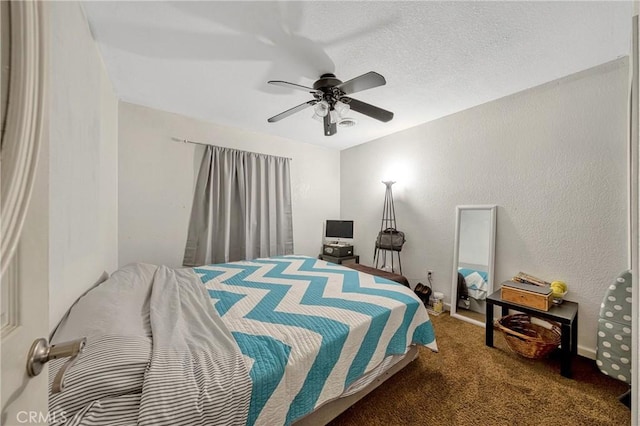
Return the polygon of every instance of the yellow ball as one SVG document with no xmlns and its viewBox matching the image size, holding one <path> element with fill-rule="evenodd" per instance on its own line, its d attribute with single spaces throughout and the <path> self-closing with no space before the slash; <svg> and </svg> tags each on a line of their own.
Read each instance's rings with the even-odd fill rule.
<svg viewBox="0 0 640 426">
<path fill-rule="evenodd" d="M 565 293 L 568 289 L 566 283 L 562 281 L 553 281 L 550 286 L 551 289 L 554 295 L 554 296 L 561 297 L 563 293 Z"/>
</svg>

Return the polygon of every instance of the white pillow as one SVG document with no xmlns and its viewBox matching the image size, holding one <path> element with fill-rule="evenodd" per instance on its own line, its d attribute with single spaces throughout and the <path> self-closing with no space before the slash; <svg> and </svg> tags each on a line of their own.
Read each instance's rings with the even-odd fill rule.
<svg viewBox="0 0 640 426">
<path fill-rule="evenodd" d="M 68 316 L 61 322 L 52 339 L 52 343 L 59 343 L 83 337 L 97 336 L 106 334 L 117 335 L 144 336 L 151 336 L 151 331 L 149 315 L 149 301 L 151 285 L 157 266 L 139 263 L 125 266 L 112 274 L 110 278 L 91 290 L 79 299 L 71 309 Z"/>
<path fill-rule="evenodd" d="M 49 364 L 49 411 L 62 423 L 90 405 L 110 398 L 141 393 L 144 376 L 150 362 L 152 349 L 149 304 L 151 285 L 157 266 L 145 264 L 130 264 L 113 273 L 109 279 L 92 289 L 75 303 L 52 337 L 52 343 L 59 343 L 86 337 L 87 342 L 83 351 L 65 373 L 63 391 L 55 394 L 51 393 L 52 384 L 57 373 L 68 358 L 53 359 Z"/>
</svg>

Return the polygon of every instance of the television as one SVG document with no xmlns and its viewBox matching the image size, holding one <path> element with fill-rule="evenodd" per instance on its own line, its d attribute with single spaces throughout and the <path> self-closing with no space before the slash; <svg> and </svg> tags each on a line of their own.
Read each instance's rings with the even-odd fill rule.
<svg viewBox="0 0 640 426">
<path fill-rule="evenodd" d="M 325 236 L 327 239 L 331 239 L 335 238 L 340 239 L 353 239 L 353 232 L 354 220 L 326 220 L 325 229 Z"/>
</svg>

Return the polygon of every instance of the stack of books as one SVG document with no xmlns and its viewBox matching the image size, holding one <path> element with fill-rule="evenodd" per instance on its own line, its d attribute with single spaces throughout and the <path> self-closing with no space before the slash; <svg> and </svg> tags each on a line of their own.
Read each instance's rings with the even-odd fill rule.
<svg viewBox="0 0 640 426">
<path fill-rule="evenodd" d="M 545 281 L 541 279 L 525 273 L 524 272 L 520 272 L 512 278 L 512 281 L 528 284 L 530 284 L 542 287 L 550 287 L 550 282 Z"/>
</svg>

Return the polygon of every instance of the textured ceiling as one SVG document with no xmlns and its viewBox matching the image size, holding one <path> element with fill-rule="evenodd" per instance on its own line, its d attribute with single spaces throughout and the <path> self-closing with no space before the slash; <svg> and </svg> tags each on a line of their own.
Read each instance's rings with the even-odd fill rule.
<svg viewBox="0 0 640 426">
<path fill-rule="evenodd" d="M 631 2 L 408 2 L 386 1 L 229 2 L 213 1 L 187 2 L 86 2 L 84 8 L 119 99 L 217 123 L 333 148 L 344 149 L 619 58 L 629 53 Z M 387 85 L 356 93 L 352 97 L 394 112 L 395 118 L 386 124 L 353 112 L 357 126 L 338 129 L 336 136 L 324 137 L 321 123 L 312 119 L 312 107 L 273 124 L 266 119 L 313 98 L 304 92 L 266 84 L 267 80 L 282 80 L 309 86 L 323 73 L 333 72 L 344 81 L 373 70 L 385 76 Z"/>
</svg>

